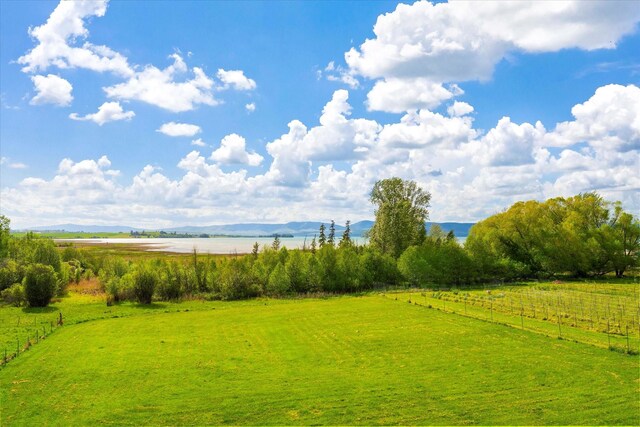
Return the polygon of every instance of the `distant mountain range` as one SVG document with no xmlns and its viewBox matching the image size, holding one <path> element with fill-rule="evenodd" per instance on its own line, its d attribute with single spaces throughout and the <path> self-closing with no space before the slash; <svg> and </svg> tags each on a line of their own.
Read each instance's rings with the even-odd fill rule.
<svg viewBox="0 0 640 427">
<path fill-rule="evenodd" d="M 291 234 L 295 236 L 310 236 L 317 235 L 321 222 L 290 222 L 282 224 L 271 224 L 253 223 L 220 225 L 172 227 L 155 230 L 146 229 L 146 231 L 158 231 L 199 234 L 245 236 L 249 237 L 278 234 Z M 73 224 L 60 224 L 59 225 L 32 227 L 19 231 L 36 231 L 40 232 L 51 231 L 83 232 L 87 233 L 145 231 L 141 228 L 122 226 L 81 225 Z M 474 223 L 461 223 L 451 222 L 435 223 L 427 222 L 425 227 L 430 228 L 432 224 L 437 224 L 446 232 L 452 230 L 457 237 L 466 237 Z M 373 221 L 365 220 L 351 224 L 352 235 L 361 236 L 372 227 Z M 341 235 L 345 226 L 336 224 L 336 234 Z M 325 223 L 328 229 L 329 223 Z"/>
</svg>

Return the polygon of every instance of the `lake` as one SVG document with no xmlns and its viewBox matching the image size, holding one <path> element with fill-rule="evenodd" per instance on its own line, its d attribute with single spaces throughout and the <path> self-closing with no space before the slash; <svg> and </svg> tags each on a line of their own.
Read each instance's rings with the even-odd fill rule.
<svg viewBox="0 0 640 427">
<path fill-rule="evenodd" d="M 221 254 L 250 253 L 255 242 L 258 242 L 262 249 L 263 245 L 271 246 L 274 237 L 216 237 L 214 238 L 113 238 L 91 239 L 56 239 L 57 242 L 73 242 L 97 244 L 134 244 L 144 246 L 150 251 L 160 251 L 180 253 L 187 253 L 192 252 L 194 248 L 200 253 Z M 311 244 L 312 237 L 296 236 L 292 238 L 281 238 L 281 246 L 287 247 L 287 249 L 298 249 L 302 248 L 306 238 L 307 247 Z M 362 244 L 366 242 L 366 239 L 359 237 L 352 237 L 352 241 L 357 244 Z"/>
</svg>

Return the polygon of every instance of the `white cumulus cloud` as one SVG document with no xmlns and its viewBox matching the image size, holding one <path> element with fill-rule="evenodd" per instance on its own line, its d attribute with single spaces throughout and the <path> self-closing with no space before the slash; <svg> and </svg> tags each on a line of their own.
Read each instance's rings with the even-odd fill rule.
<svg viewBox="0 0 640 427">
<path fill-rule="evenodd" d="M 46 76 L 40 75 L 32 76 L 31 79 L 37 92 L 37 94 L 31 99 L 30 104 L 34 105 L 51 104 L 62 106 L 69 106 L 73 99 L 72 93 L 73 87 L 68 81 L 58 76 L 51 74 Z"/>
<path fill-rule="evenodd" d="M 625 152 L 640 149 L 640 87 L 633 85 L 625 86 L 613 84 L 598 88 L 595 93 L 588 101 L 574 106 L 571 111 L 576 120 L 558 124 L 554 133 L 546 141 L 549 145 L 560 146 L 568 146 L 582 142 L 586 142 L 596 148 Z"/>
<path fill-rule="evenodd" d="M 219 69 L 217 73 L 217 77 L 221 80 L 224 85 L 221 89 L 233 88 L 233 89 L 245 91 L 254 90 L 257 86 L 255 81 L 245 76 L 243 70 L 229 70 Z"/>
<path fill-rule="evenodd" d="M 29 166 L 24 163 L 20 162 L 13 162 L 7 157 L 0 157 L 0 165 L 5 165 L 9 168 L 14 169 L 24 169 L 29 168 L 27 167 Z"/>
<path fill-rule="evenodd" d="M 191 141 L 191 145 L 201 147 L 205 147 L 208 145 L 200 138 L 198 138 Z"/>
<path fill-rule="evenodd" d="M 37 73 L 53 67 L 60 69 L 85 69 L 97 72 L 107 72 L 126 80 L 103 88 L 108 97 L 117 100 L 134 100 L 147 103 L 172 112 L 190 111 L 201 105 L 215 106 L 223 102 L 214 96 L 214 92 L 227 89 L 242 90 L 254 90 L 257 82 L 245 76 L 242 70 L 219 70 L 217 75 L 222 85 L 216 85 L 212 76 L 207 76 L 202 67 L 189 68 L 178 53 L 171 54 L 174 63 L 162 69 L 152 64 L 143 65 L 130 65 L 127 57 L 105 45 L 97 45 L 88 41 L 89 35 L 87 24 L 92 17 L 103 17 L 107 12 L 108 0 L 75 0 L 73 1 L 61 1 L 44 24 L 28 30 L 36 45 L 17 60 L 25 73 Z M 53 88 L 49 88 L 49 92 L 35 97 L 32 104 L 53 103 L 60 105 L 68 105 L 71 99 L 70 95 L 64 98 L 62 93 L 52 93 Z M 44 76 L 36 76 L 41 80 Z"/>
<path fill-rule="evenodd" d="M 450 116 L 455 117 L 461 117 L 469 114 L 474 111 L 474 107 L 469 104 L 465 102 L 456 101 L 447 108 L 447 112 Z"/>
<path fill-rule="evenodd" d="M 29 29 L 30 36 L 38 43 L 33 49 L 19 58 L 17 62 L 23 65 L 22 71 L 29 73 L 43 71 L 53 66 L 63 69 L 70 68 L 82 68 L 100 72 L 111 72 L 121 76 L 130 76 L 133 72 L 125 57 L 105 46 L 97 46 L 87 42 L 80 45 L 80 41 L 87 38 L 89 33 L 85 26 L 85 20 L 92 17 L 102 17 L 106 12 L 107 0 L 80 0 L 76 1 L 61 1 L 49 17 L 45 24 Z"/>
<path fill-rule="evenodd" d="M 457 85 L 453 84 L 447 88 L 443 84 L 434 82 L 424 78 L 405 79 L 401 78 L 390 78 L 377 81 L 372 89 L 367 95 L 367 105 L 370 110 L 400 113 L 413 109 L 417 109 L 426 108 L 430 109 L 435 108 L 445 101 L 464 93 Z"/>
<path fill-rule="evenodd" d="M 396 112 L 417 108 L 429 108 L 452 97 L 441 84 L 447 83 L 489 79 L 496 64 L 512 51 L 536 52 L 551 52 L 572 48 L 589 50 L 615 47 L 617 42 L 625 35 L 633 32 L 640 17 L 640 10 L 634 2 L 620 1 L 565 1 L 543 2 L 508 1 L 454 2 L 433 4 L 426 1 L 418 1 L 411 5 L 399 4 L 393 12 L 379 16 L 373 30 L 375 37 L 364 41 L 358 48 L 353 48 L 344 55 L 350 74 L 377 80 L 369 96 L 369 108 L 376 110 Z"/>
<path fill-rule="evenodd" d="M 252 166 L 257 166 L 261 164 L 264 158 L 259 154 L 254 152 L 248 152 L 246 149 L 246 140 L 242 136 L 235 134 L 231 134 L 226 136 L 221 140 L 221 144 L 219 148 L 212 152 L 211 159 L 219 163 L 228 164 L 244 164 Z"/>
<path fill-rule="evenodd" d="M 88 114 L 84 116 L 80 116 L 76 113 L 72 113 L 68 116 L 73 120 L 82 121 L 92 121 L 101 126 L 108 122 L 123 120 L 130 120 L 135 116 L 135 112 L 131 111 L 124 111 L 119 102 L 104 102 L 98 109 L 97 113 Z"/>
<path fill-rule="evenodd" d="M 172 137 L 192 137 L 201 132 L 201 128 L 199 126 L 192 124 L 172 122 L 168 122 L 161 125 L 161 127 L 156 131 Z"/>
<path fill-rule="evenodd" d="M 184 75 L 188 72 L 188 68 L 183 59 L 177 54 L 172 54 L 173 63 L 162 70 L 152 65 L 148 65 L 141 71 L 135 73 L 128 81 L 104 88 L 107 97 L 122 100 L 138 100 L 174 112 L 181 112 L 193 110 L 200 104 L 212 106 L 219 104 L 212 94 L 213 80 L 207 76 L 201 68 L 197 67 L 192 68 L 193 77 L 180 81 L 175 80 L 180 76 Z"/>
<path fill-rule="evenodd" d="M 397 123 L 381 124 L 375 121 L 352 117 L 346 91 L 336 91 L 324 108 L 319 123 L 309 127 L 297 119 L 290 121 L 284 134 L 266 144 L 268 167 L 267 171 L 222 170 L 222 163 L 260 164 L 258 154 L 251 151 L 241 135 L 227 135 L 209 159 L 194 150 L 176 162 L 183 176 L 170 177 L 157 167 L 145 165 L 127 182 L 123 182 L 107 157 L 78 161 L 63 159 L 53 177 L 28 177 L 15 186 L 0 189 L 3 212 L 18 224 L 29 225 L 35 211 L 40 221 L 53 223 L 77 218 L 94 222 L 106 216 L 114 222 L 124 222 L 144 227 L 165 225 L 244 221 L 271 221 L 372 218 L 374 211 L 367 197 L 376 179 L 393 176 L 414 180 L 432 194 L 431 220 L 475 221 L 502 210 L 518 200 L 540 199 L 595 190 L 610 200 L 622 200 L 625 209 L 636 212 L 640 209 L 640 150 L 636 143 L 636 85 L 600 87 L 589 99 L 573 107 L 574 120 L 543 127 L 542 123 L 516 123 L 506 116 L 486 132 L 475 128 L 473 118 L 466 114 L 443 115 L 423 109 L 405 114 Z M 471 106 L 457 105 L 460 114 L 470 110 Z"/>
</svg>

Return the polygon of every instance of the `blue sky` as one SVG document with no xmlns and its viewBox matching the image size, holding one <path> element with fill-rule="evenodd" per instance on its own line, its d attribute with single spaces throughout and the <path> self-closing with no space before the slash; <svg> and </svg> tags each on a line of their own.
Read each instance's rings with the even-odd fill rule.
<svg viewBox="0 0 640 427">
<path fill-rule="evenodd" d="M 375 180 L 395 176 L 416 180 L 433 195 L 431 217 L 435 221 L 477 221 L 520 200 L 565 196 L 596 190 L 637 214 L 640 207 L 640 31 L 640 8 L 632 2 L 545 2 L 432 4 L 425 1 L 402 5 L 392 2 L 81 2 L 3 1 L 0 5 L 0 155 L 0 210 L 18 227 L 63 223 L 114 224 L 149 227 L 260 221 L 372 219 L 374 213 L 366 198 Z"/>
</svg>

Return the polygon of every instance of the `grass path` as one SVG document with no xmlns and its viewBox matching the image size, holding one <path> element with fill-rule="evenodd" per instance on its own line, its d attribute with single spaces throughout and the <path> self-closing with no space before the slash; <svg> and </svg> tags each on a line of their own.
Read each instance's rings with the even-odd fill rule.
<svg viewBox="0 0 640 427">
<path fill-rule="evenodd" d="M 376 296 L 252 304 L 227 303 L 225 310 L 178 312 L 102 320 L 64 327 L 0 371 L 0 425 L 56 425 L 234 424 L 640 424 L 638 358 L 568 341 L 562 341 L 469 318 L 404 304 Z"/>
</svg>

